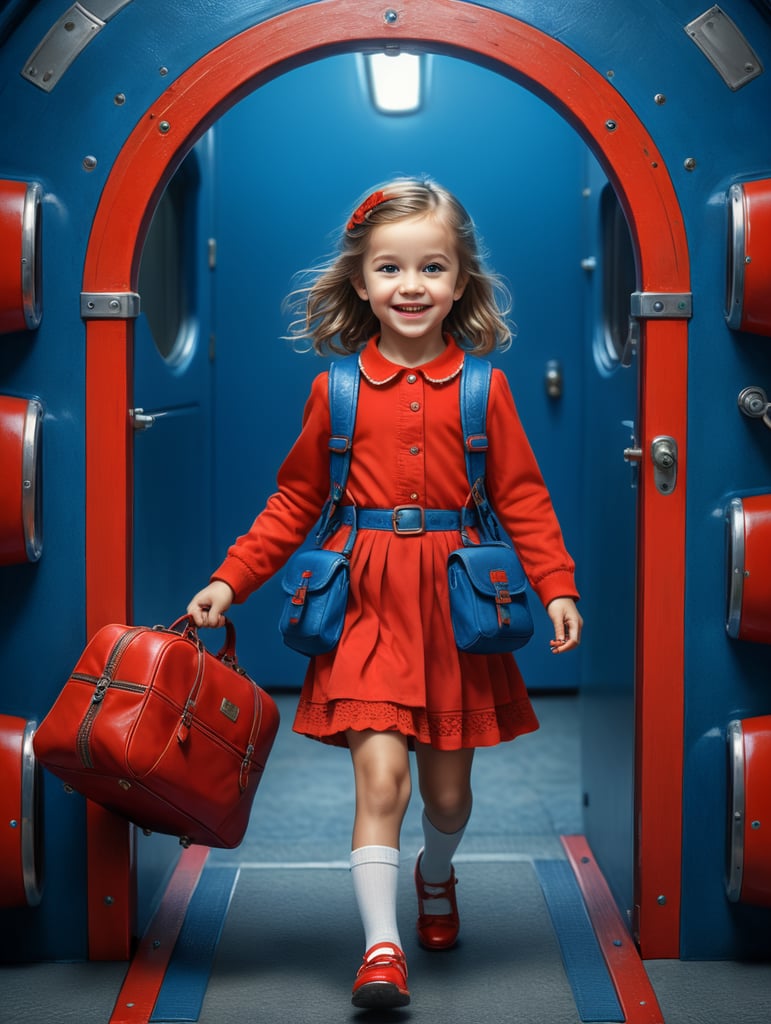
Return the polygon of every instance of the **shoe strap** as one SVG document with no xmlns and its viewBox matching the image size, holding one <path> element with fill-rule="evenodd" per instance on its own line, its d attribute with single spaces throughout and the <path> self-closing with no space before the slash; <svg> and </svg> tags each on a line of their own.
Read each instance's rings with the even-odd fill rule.
<svg viewBox="0 0 771 1024">
<path fill-rule="evenodd" d="M 392 943 L 381 943 L 373 946 L 365 953 L 363 960 L 363 966 L 368 967 L 373 965 L 384 966 L 392 965 L 397 966 L 403 970 L 406 968 L 406 957 L 402 950 L 396 945 Z"/>
<path fill-rule="evenodd" d="M 449 898 L 457 884 L 457 879 L 453 869 L 450 877 L 447 881 L 440 883 L 426 882 L 420 874 L 419 879 L 421 892 L 420 894 L 422 899 L 434 899 Z"/>
</svg>

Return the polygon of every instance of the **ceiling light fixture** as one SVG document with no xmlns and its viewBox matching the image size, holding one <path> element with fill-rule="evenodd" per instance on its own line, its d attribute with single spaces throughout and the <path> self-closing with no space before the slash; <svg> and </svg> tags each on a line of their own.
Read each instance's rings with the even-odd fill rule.
<svg viewBox="0 0 771 1024">
<path fill-rule="evenodd" d="M 421 107 L 422 98 L 425 60 L 422 55 L 402 53 L 395 54 L 383 53 L 375 53 L 364 56 L 366 76 L 372 102 L 376 110 L 385 114 L 406 114 L 415 112 Z"/>
</svg>

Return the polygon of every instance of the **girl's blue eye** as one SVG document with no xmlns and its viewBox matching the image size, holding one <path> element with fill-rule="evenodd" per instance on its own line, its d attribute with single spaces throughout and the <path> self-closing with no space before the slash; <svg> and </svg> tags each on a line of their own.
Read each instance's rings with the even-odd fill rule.
<svg viewBox="0 0 771 1024">
<path fill-rule="evenodd" d="M 385 264 L 380 267 L 380 271 L 384 273 L 391 274 L 398 272 L 398 267 L 393 264 Z"/>
<path fill-rule="evenodd" d="M 430 274 L 434 274 L 442 272 L 443 268 L 440 264 L 436 263 L 430 263 L 425 268 L 425 272 Z"/>
</svg>

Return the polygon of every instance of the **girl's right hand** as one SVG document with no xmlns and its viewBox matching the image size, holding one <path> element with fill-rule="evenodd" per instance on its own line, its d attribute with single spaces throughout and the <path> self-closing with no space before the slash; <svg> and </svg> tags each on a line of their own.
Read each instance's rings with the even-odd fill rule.
<svg viewBox="0 0 771 1024">
<path fill-rule="evenodd" d="M 223 581 L 215 580 L 195 595 L 187 607 L 187 613 L 193 620 L 197 627 L 206 627 L 217 628 L 225 625 L 224 614 L 232 604 L 235 596 L 233 591 L 229 585 Z"/>
</svg>

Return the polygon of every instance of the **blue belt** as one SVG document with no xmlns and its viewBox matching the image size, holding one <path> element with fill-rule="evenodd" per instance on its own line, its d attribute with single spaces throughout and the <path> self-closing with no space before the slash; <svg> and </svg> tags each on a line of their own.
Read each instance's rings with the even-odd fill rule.
<svg viewBox="0 0 771 1024">
<path fill-rule="evenodd" d="M 389 509 L 381 509 L 355 508 L 355 521 L 358 529 L 388 530 L 400 535 L 419 535 L 429 531 L 460 531 L 463 522 L 467 525 L 474 525 L 476 519 L 475 510 L 467 510 L 463 516 L 460 511 L 436 509 L 426 509 L 418 505 L 404 505 Z M 354 521 L 354 506 L 343 506 L 337 510 L 336 517 L 342 525 L 352 525 Z"/>
</svg>

